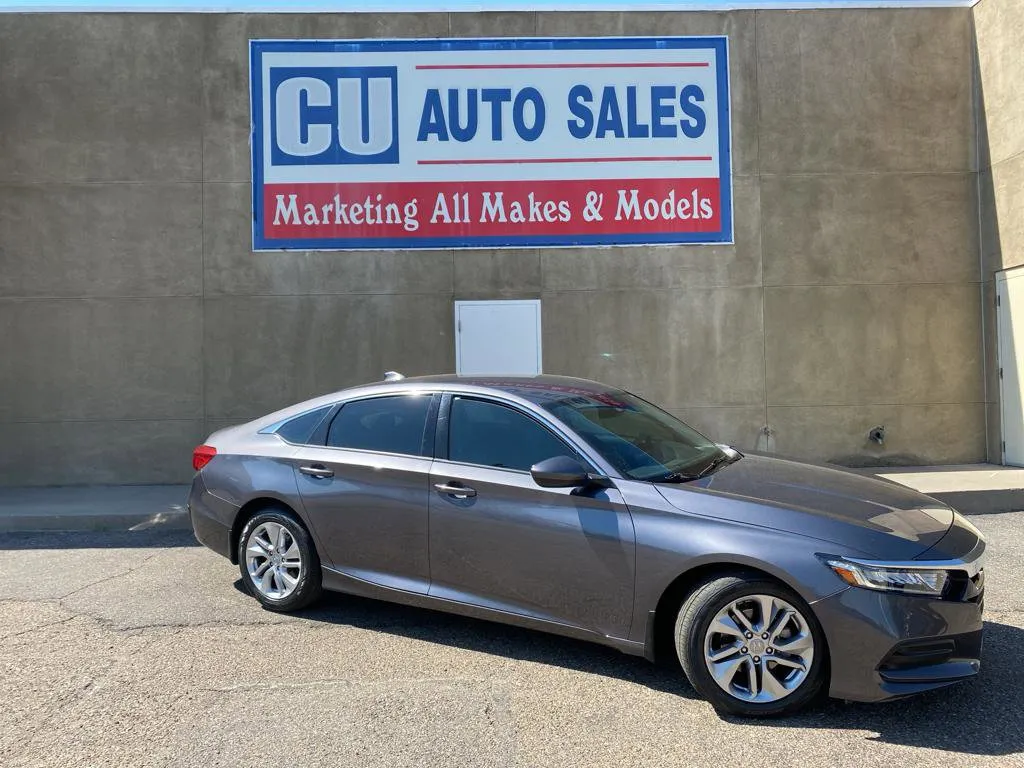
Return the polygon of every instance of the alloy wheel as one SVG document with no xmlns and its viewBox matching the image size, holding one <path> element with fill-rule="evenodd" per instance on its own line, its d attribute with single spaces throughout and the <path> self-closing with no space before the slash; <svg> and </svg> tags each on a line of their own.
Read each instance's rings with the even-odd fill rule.
<svg viewBox="0 0 1024 768">
<path fill-rule="evenodd" d="M 262 595 L 275 600 L 280 600 L 289 596 L 297 588 L 302 570 L 302 561 L 298 543 L 287 527 L 275 522 L 267 521 L 254 528 L 247 539 L 245 553 L 247 571 L 253 585 Z"/>
<path fill-rule="evenodd" d="M 811 669 L 815 651 L 813 635 L 807 620 L 794 606 L 782 599 L 771 595 L 757 594 L 742 597 L 732 601 L 719 611 L 709 625 L 704 641 L 704 656 L 706 665 L 717 685 L 732 697 L 746 702 L 771 703 L 790 695 L 804 683 Z"/>
</svg>

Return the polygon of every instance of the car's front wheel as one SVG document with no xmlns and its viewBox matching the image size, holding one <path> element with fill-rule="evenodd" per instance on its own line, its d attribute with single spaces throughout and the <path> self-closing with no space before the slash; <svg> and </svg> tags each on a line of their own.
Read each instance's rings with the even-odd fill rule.
<svg viewBox="0 0 1024 768">
<path fill-rule="evenodd" d="M 734 575 L 715 578 L 697 587 L 682 604 L 675 624 L 675 646 L 683 669 L 694 688 L 718 710 L 741 716 L 773 716 L 791 713 L 806 706 L 821 694 L 828 677 L 828 659 L 823 634 L 810 608 L 796 595 L 779 584 L 761 577 Z"/>
<path fill-rule="evenodd" d="M 239 538 L 238 560 L 243 583 L 247 591 L 267 609 L 284 612 L 297 610 L 306 607 L 320 597 L 322 590 L 322 575 L 320 563 L 312 539 L 302 524 L 289 512 L 282 509 L 267 509 L 258 513 L 246 523 Z"/>
</svg>

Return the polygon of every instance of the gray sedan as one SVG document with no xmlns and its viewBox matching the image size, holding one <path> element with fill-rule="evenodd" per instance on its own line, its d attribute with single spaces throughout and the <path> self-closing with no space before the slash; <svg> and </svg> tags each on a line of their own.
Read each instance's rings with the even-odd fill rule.
<svg viewBox="0 0 1024 768">
<path fill-rule="evenodd" d="M 334 393 L 213 434 L 195 453 L 189 512 L 198 540 L 238 565 L 245 588 L 269 610 L 290 611 L 308 606 L 327 589 L 449 611 L 607 644 L 632 655 L 677 657 L 690 683 L 720 711 L 751 716 L 791 713 L 823 695 L 859 701 L 882 700 L 947 686 L 978 673 L 981 656 L 984 540 L 971 524 L 943 503 L 898 485 L 833 468 L 738 452 L 713 442 L 664 411 L 626 391 L 580 379 L 446 376 L 387 381 Z"/>
</svg>

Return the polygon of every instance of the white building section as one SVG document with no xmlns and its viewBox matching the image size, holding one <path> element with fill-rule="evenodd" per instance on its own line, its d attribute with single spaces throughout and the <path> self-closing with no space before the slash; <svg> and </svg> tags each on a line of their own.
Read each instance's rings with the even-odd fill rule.
<svg viewBox="0 0 1024 768">
<path fill-rule="evenodd" d="M 1024 267 L 1002 272 L 996 274 L 998 339 L 998 372 L 1000 388 L 1003 463 L 1024 467 Z"/>
</svg>

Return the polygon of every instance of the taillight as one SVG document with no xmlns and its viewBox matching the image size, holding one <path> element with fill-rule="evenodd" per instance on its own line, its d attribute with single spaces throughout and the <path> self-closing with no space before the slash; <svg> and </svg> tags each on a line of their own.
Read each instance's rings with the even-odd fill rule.
<svg viewBox="0 0 1024 768">
<path fill-rule="evenodd" d="M 195 471 L 200 470 L 213 459 L 217 452 L 213 446 L 205 445 L 200 445 L 193 450 L 192 465 Z"/>
</svg>

